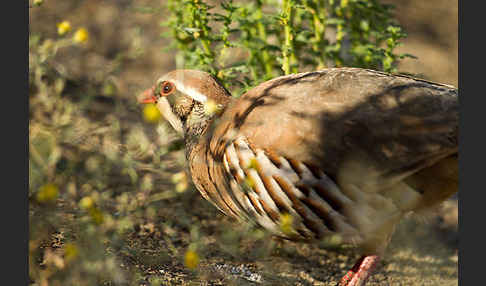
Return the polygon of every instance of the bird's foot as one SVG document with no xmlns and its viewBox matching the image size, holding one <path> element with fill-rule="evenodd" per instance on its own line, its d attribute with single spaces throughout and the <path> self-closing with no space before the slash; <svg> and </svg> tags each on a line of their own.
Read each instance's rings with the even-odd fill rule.
<svg viewBox="0 0 486 286">
<path fill-rule="evenodd" d="M 372 273 L 379 261 L 379 257 L 376 255 L 372 255 L 368 256 L 364 256 L 360 258 L 352 268 L 352 269 L 348 271 L 346 275 L 340 280 L 339 286 L 363 286 Z"/>
</svg>

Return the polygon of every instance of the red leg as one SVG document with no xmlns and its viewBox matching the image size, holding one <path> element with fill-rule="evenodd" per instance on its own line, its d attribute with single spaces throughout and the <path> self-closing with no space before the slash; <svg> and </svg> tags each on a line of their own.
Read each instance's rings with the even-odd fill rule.
<svg viewBox="0 0 486 286">
<path fill-rule="evenodd" d="M 369 256 L 364 256 L 359 259 L 350 271 L 348 271 L 346 275 L 340 280 L 339 286 L 363 286 L 372 273 L 378 262 L 380 258 L 376 255 L 371 255 Z"/>
<path fill-rule="evenodd" d="M 339 284 L 339 286 L 346 286 L 349 282 L 354 276 L 359 269 L 360 266 L 365 256 L 360 257 L 358 260 L 350 270 L 344 275 Z"/>
</svg>

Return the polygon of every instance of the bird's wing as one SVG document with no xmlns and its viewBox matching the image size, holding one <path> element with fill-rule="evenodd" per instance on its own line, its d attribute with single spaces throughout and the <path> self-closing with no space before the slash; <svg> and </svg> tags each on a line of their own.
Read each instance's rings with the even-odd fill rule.
<svg viewBox="0 0 486 286">
<path fill-rule="evenodd" d="M 277 155 L 298 160 L 322 170 L 340 184 L 351 183 L 368 192 L 378 191 L 392 185 L 413 173 L 457 151 L 458 147 L 458 94 L 455 88 L 409 77 L 393 75 L 364 69 L 348 68 L 325 70 L 280 77 L 255 87 L 228 107 L 213 132 L 211 147 L 212 153 L 221 155 L 225 144 L 237 135 L 243 135 L 251 144 Z"/>
<path fill-rule="evenodd" d="M 419 194 L 401 180 L 458 151 L 458 91 L 452 87 L 406 77 L 360 69 L 349 68 L 327 70 L 280 77 L 255 87 L 230 105 L 208 134 L 211 156 L 217 162 L 223 162 L 229 146 L 243 136 L 251 149 L 262 150 L 267 157 L 276 157 L 304 164 L 308 169 L 320 171 L 337 184 L 336 191 L 348 198 L 341 211 L 347 222 L 360 234 L 364 248 L 372 252 L 381 251 L 390 235 L 396 222 L 408 211 L 413 209 L 421 199 Z"/>
</svg>

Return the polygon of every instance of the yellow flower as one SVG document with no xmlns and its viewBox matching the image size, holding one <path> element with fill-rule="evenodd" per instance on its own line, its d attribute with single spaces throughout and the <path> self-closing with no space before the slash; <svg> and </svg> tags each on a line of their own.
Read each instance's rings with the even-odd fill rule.
<svg viewBox="0 0 486 286">
<path fill-rule="evenodd" d="M 188 183 L 186 181 L 182 181 L 182 182 L 177 183 L 175 188 L 176 192 L 181 193 L 185 192 L 188 188 Z"/>
<path fill-rule="evenodd" d="M 71 30 L 71 25 L 69 21 L 64 21 L 62 22 L 57 24 L 58 30 L 58 34 L 62 36 L 63 35 L 67 33 Z"/>
<path fill-rule="evenodd" d="M 255 183 L 252 178 L 248 177 L 246 177 L 243 183 L 244 187 L 246 187 L 250 189 L 253 189 L 255 187 Z"/>
<path fill-rule="evenodd" d="M 40 203 L 52 202 L 56 200 L 59 192 L 57 186 L 53 184 L 47 184 L 43 186 L 42 186 L 37 193 L 37 201 L 42 202 Z"/>
<path fill-rule="evenodd" d="M 161 116 L 160 112 L 155 104 L 148 104 L 144 107 L 143 112 L 143 116 L 146 121 L 151 123 L 155 123 L 159 121 L 161 117 Z"/>
<path fill-rule="evenodd" d="M 293 230 L 292 223 L 293 225 L 293 218 L 290 214 L 286 213 L 280 215 L 280 227 L 283 233 L 288 235 L 292 234 Z"/>
<path fill-rule="evenodd" d="M 88 39 L 89 35 L 87 30 L 84 28 L 79 28 L 74 35 L 73 40 L 77 43 L 85 43 Z"/>
<path fill-rule="evenodd" d="M 99 225 L 103 223 L 104 219 L 103 214 L 100 210 L 94 207 L 93 207 L 89 209 L 89 213 L 91 216 L 91 217 L 95 224 Z"/>
<path fill-rule="evenodd" d="M 84 197 L 80 200 L 79 205 L 82 209 L 91 209 L 89 208 L 93 207 L 94 203 L 92 198 L 88 196 L 87 196 L 85 197 Z"/>
<path fill-rule="evenodd" d="M 33 3 L 34 4 L 32 5 L 39 6 L 43 4 L 43 0 L 34 0 Z"/>
<path fill-rule="evenodd" d="M 251 158 L 247 167 L 249 169 L 257 169 L 258 165 L 258 162 L 256 158 L 252 158 L 252 160 Z"/>
<path fill-rule="evenodd" d="M 343 241 L 342 237 L 338 234 L 332 234 L 334 235 L 327 236 L 323 238 L 320 242 L 320 245 L 326 248 L 335 248 L 340 246 Z"/>
<path fill-rule="evenodd" d="M 194 269 L 198 266 L 199 262 L 199 258 L 198 254 L 194 251 L 192 250 L 188 250 L 185 254 L 184 262 L 185 266 L 189 268 L 190 269 Z"/>
<path fill-rule="evenodd" d="M 221 71 L 218 71 L 217 77 L 219 78 L 223 78 L 224 77 L 224 73 L 223 70 L 219 70 Z M 227 53 L 223 52 L 227 50 L 225 49 L 223 49 L 221 53 L 222 53 L 221 57 L 224 57 L 222 56 Z"/>
<path fill-rule="evenodd" d="M 79 252 L 77 246 L 71 243 L 66 243 L 64 247 L 64 253 L 66 262 L 68 262 L 74 259 L 78 256 Z"/>
<path fill-rule="evenodd" d="M 189 186 L 188 181 L 186 175 L 184 171 L 182 171 L 172 175 L 171 180 L 172 182 L 176 184 L 175 188 L 176 192 L 181 193 L 187 190 Z"/>
<path fill-rule="evenodd" d="M 335 11 L 336 15 L 341 16 L 342 16 L 342 10 L 339 6 Z"/>
<path fill-rule="evenodd" d="M 221 106 L 218 104 L 213 100 L 208 100 L 204 105 L 204 109 L 206 114 L 209 115 L 216 114 L 214 113 L 219 113 L 221 110 Z"/>
<path fill-rule="evenodd" d="M 183 171 L 176 173 L 172 175 L 171 179 L 172 183 L 178 183 L 184 181 L 186 181 L 187 180 L 186 173 Z"/>
</svg>

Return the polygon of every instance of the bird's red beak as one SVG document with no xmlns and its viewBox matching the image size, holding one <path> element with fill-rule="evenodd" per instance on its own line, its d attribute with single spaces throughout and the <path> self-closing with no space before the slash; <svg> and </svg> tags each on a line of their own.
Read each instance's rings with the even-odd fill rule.
<svg viewBox="0 0 486 286">
<path fill-rule="evenodd" d="M 154 87 L 151 88 L 146 90 L 137 96 L 137 99 L 138 103 L 146 104 L 151 103 L 156 103 L 157 101 L 157 99 L 155 95 L 154 94 Z"/>
</svg>

